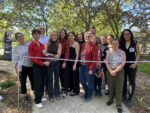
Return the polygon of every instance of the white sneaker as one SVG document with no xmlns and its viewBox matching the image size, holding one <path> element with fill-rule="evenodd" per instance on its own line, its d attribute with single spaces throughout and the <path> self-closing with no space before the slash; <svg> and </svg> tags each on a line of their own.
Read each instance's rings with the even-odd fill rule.
<svg viewBox="0 0 150 113">
<path fill-rule="evenodd" d="M 40 109 L 43 108 L 43 104 L 39 103 L 34 105 L 36 106 L 36 107 Z"/>
<path fill-rule="evenodd" d="M 109 90 L 108 85 L 105 85 L 105 90 L 108 91 Z"/>
<path fill-rule="evenodd" d="M 43 97 L 42 99 L 42 103 L 43 102 L 47 101 L 47 99 Z"/>
</svg>

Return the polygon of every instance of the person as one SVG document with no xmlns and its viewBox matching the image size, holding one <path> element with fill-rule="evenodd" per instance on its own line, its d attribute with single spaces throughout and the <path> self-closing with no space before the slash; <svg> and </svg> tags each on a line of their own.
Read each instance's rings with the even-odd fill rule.
<svg viewBox="0 0 150 113">
<path fill-rule="evenodd" d="M 112 44 L 112 39 L 115 37 L 111 34 L 110 33 L 107 37 L 107 42 L 106 40 L 107 44 L 107 49 L 105 50 L 107 54 L 107 51 L 110 51 L 108 50 L 112 48 L 111 42 Z M 105 77 L 105 81 L 106 85 L 105 83 L 105 89 L 106 93 L 104 94 L 108 95 L 109 93 L 109 88 L 107 82 L 107 75 Z M 107 70 L 106 73 L 107 74 Z"/>
<path fill-rule="evenodd" d="M 70 32 L 69 31 L 68 36 L 70 43 L 70 52 L 69 59 L 72 60 L 76 60 L 74 61 L 69 61 L 69 71 L 70 81 L 69 79 L 70 84 L 70 88 L 71 92 L 70 96 L 74 96 L 78 95 L 80 91 L 79 90 L 79 74 L 77 73 L 79 69 L 78 70 L 77 64 L 78 66 L 78 62 L 77 60 L 79 59 L 79 55 L 80 47 L 77 41 L 75 41 L 75 34 L 74 32 Z"/>
<path fill-rule="evenodd" d="M 60 63 L 60 73 L 61 71 L 60 76 L 60 78 L 62 90 L 62 96 L 65 97 L 66 97 L 69 91 L 69 81 L 68 68 L 69 64 L 68 66 L 68 61 L 66 60 L 61 61 L 63 60 L 61 60 Z M 61 59 L 70 59 L 69 58 L 69 49 L 70 45 L 68 44 L 70 44 L 67 36 L 67 32 L 66 29 L 61 29 L 59 33 L 59 39 L 62 46 L 62 48 Z"/>
<path fill-rule="evenodd" d="M 47 45 L 46 49 L 46 53 L 44 54 L 48 57 L 53 58 L 55 58 L 50 60 L 50 65 L 48 67 L 48 93 L 50 101 L 53 102 L 55 97 L 57 101 L 58 100 L 60 99 L 60 91 L 59 80 L 60 68 L 60 64 L 58 60 L 56 59 L 59 59 L 61 55 L 62 47 L 60 43 L 59 43 L 57 31 L 56 33 L 55 31 L 51 33 L 50 38 Z"/>
<path fill-rule="evenodd" d="M 121 106 L 122 98 L 123 83 L 124 81 L 123 68 L 125 64 L 126 57 L 125 52 L 119 49 L 119 41 L 117 39 L 113 39 L 112 42 L 112 47 L 107 53 L 105 63 L 108 70 L 107 79 L 108 79 L 109 91 L 109 101 L 107 103 L 108 107 L 110 105 L 114 102 L 114 97 L 116 97 L 116 104 L 118 111 L 118 113 L 122 113 L 122 104 Z"/>
<path fill-rule="evenodd" d="M 40 43 L 46 46 L 48 42 L 48 36 L 45 35 L 46 30 L 45 29 L 44 27 L 40 27 L 39 29 L 41 32 L 41 36 L 39 40 Z"/>
<path fill-rule="evenodd" d="M 112 44 L 112 39 L 115 37 L 111 34 L 110 33 L 107 37 L 107 48 L 109 49 L 112 47 L 111 42 Z"/>
<path fill-rule="evenodd" d="M 124 80 L 123 96 L 123 100 L 126 101 L 126 99 L 128 104 L 130 107 L 133 103 L 132 101 L 135 89 L 136 81 L 136 69 L 137 65 L 140 55 L 139 43 L 133 39 L 133 34 L 130 29 L 124 29 L 122 33 L 120 39 L 120 48 L 124 51 L 125 51 L 127 57 L 126 61 L 136 61 L 131 63 L 129 62 L 127 62 L 124 68 L 125 73 L 124 74 L 125 79 Z M 127 89 L 127 83 L 129 79 L 129 90 L 130 88 L 129 92 L 127 91 L 128 87 Z M 128 94 L 130 95 L 127 95 Z"/>
<path fill-rule="evenodd" d="M 35 97 L 34 102 L 35 100 L 35 106 L 38 108 L 43 108 L 43 103 L 42 105 L 41 101 L 46 101 L 46 98 L 41 98 L 43 97 L 44 89 L 44 85 L 45 69 L 48 65 L 49 67 L 49 61 L 44 60 L 46 59 L 38 58 L 35 57 L 45 57 L 43 53 L 44 49 L 45 49 L 44 45 L 39 42 L 40 37 L 41 35 L 41 31 L 37 29 L 33 29 L 35 30 L 32 30 L 32 35 L 34 40 L 31 42 L 28 48 L 28 54 L 33 64 L 33 71 L 34 85 L 34 89 Z"/>
<path fill-rule="evenodd" d="M 82 31 L 81 31 L 77 33 L 77 37 L 74 39 L 79 43 L 80 47 L 81 49 L 81 47 L 84 42 L 84 35 Z"/>
<path fill-rule="evenodd" d="M 86 42 L 82 45 L 80 55 L 80 59 L 83 60 L 79 63 L 81 63 L 80 68 L 79 76 L 80 82 L 82 86 L 84 91 L 84 95 L 82 97 L 85 101 L 86 102 L 91 100 L 93 92 L 94 86 L 94 79 L 93 72 L 96 65 L 96 62 L 84 62 L 87 61 L 97 61 L 98 59 L 98 51 L 96 45 L 95 45 L 91 42 L 92 36 L 91 32 L 86 32 L 84 37 L 85 41 Z"/>
<path fill-rule="evenodd" d="M 105 61 L 104 60 L 106 57 L 106 51 L 108 50 L 106 41 L 105 36 L 101 36 L 100 40 L 101 44 L 100 42 L 100 46 L 99 50 L 100 48 L 100 53 L 101 61 Z M 108 91 L 109 93 L 108 89 L 107 76 L 106 75 L 107 69 L 105 63 L 102 63 L 101 66 L 102 67 L 105 80 L 105 92 L 106 90 L 105 94 L 108 95 Z"/>
<path fill-rule="evenodd" d="M 100 43 L 100 39 L 96 34 L 96 30 L 95 26 L 92 26 L 90 29 L 92 36 L 93 37 L 97 37 L 97 42 L 99 46 Z"/>
<path fill-rule="evenodd" d="M 103 70 L 100 62 L 98 62 L 97 62 L 96 66 L 94 70 L 94 84 L 95 96 L 102 96 L 101 89 L 102 82 Z M 95 45 L 96 45 L 98 52 L 98 61 L 101 61 L 100 60 L 101 58 L 100 53 L 99 46 L 97 41 L 97 37 L 94 36 L 92 39 L 92 43 Z"/>
<path fill-rule="evenodd" d="M 41 32 L 41 36 L 39 40 L 39 42 L 45 46 L 46 48 L 48 41 L 48 36 L 45 35 L 46 31 L 47 30 L 43 27 L 40 27 L 39 29 Z M 45 72 L 44 76 L 45 74 L 44 86 L 45 94 L 47 94 L 48 90 L 48 72 L 47 74 L 48 71 L 46 67 L 44 72 Z"/>
<path fill-rule="evenodd" d="M 13 49 L 12 56 L 12 62 L 15 63 L 15 68 L 16 72 L 19 77 L 20 82 L 21 86 L 21 93 L 24 98 L 28 100 L 29 95 L 27 91 L 26 82 L 27 82 L 27 78 L 28 76 L 30 81 L 31 87 L 31 89 L 34 90 L 33 76 L 32 63 L 29 58 L 28 58 L 24 56 L 28 56 L 28 47 L 30 43 L 31 42 L 27 43 L 25 41 L 24 36 L 21 32 L 17 32 L 15 35 L 15 39 L 18 41 L 19 45 L 18 45 Z"/>
</svg>

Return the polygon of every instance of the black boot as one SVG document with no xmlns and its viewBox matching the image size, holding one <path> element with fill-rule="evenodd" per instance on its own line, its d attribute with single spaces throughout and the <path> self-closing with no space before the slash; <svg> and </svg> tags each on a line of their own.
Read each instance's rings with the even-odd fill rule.
<svg viewBox="0 0 150 113">
<path fill-rule="evenodd" d="M 114 102 L 113 98 L 112 100 L 111 98 L 107 103 L 108 106 L 112 105 Z"/>
<path fill-rule="evenodd" d="M 123 109 L 122 111 L 122 106 L 120 105 L 118 106 L 117 107 L 118 113 L 122 113 Z"/>
</svg>

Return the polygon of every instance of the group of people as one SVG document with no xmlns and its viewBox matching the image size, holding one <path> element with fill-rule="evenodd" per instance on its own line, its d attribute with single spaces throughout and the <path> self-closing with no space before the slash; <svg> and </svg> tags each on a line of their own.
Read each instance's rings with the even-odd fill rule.
<svg viewBox="0 0 150 113">
<path fill-rule="evenodd" d="M 42 26 L 41 28 L 32 30 L 32 36 L 33 38 L 31 42 L 25 42 L 24 36 L 22 33 L 18 32 L 14 35 L 19 44 L 13 50 L 12 56 L 12 60 L 15 64 L 15 68 L 18 75 L 20 79 L 21 88 L 21 92 L 26 99 L 28 96 L 26 85 L 26 80 L 28 75 L 30 81 L 32 90 L 34 91 L 35 99 L 35 104 L 38 109 L 43 107 L 42 101 L 46 101 L 47 99 L 43 97 L 45 91 L 47 93 L 50 101 L 52 102 L 56 100 L 63 99 L 68 95 L 73 96 L 79 95 L 80 91 L 80 82 L 83 88 L 85 94 L 80 97 L 86 102 L 91 100 L 93 96 L 93 92 L 97 96 L 102 96 L 102 81 L 104 76 L 105 84 L 106 94 L 109 94 L 109 99 L 107 103 L 108 106 L 114 102 L 114 98 L 116 98 L 116 102 L 117 108 L 119 113 L 122 113 L 122 105 L 121 107 L 122 100 L 127 102 L 131 105 L 135 89 L 136 67 L 140 56 L 139 51 L 139 44 L 133 38 L 133 33 L 129 29 L 125 29 L 122 33 L 119 40 L 113 37 L 113 35 L 107 35 L 107 41 L 104 35 L 99 38 L 96 34 L 96 28 L 91 26 L 90 30 L 84 33 L 79 31 L 76 35 L 73 31 L 68 33 L 66 29 L 62 29 L 58 32 L 54 31 L 50 33 L 49 39 L 45 34 L 45 30 Z M 127 85 L 129 79 L 129 83 L 130 91 L 128 90 Z"/>
</svg>

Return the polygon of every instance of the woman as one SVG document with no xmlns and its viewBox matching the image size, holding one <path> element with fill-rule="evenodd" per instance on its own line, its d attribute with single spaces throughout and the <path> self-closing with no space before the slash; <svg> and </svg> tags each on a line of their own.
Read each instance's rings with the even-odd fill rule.
<svg viewBox="0 0 150 113">
<path fill-rule="evenodd" d="M 85 38 L 85 43 L 82 45 L 80 55 L 80 59 L 82 60 L 80 68 L 80 72 L 79 77 L 80 77 L 80 81 L 83 87 L 85 93 L 83 97 L 84 100 L 87 101 L 91 100 L 93 92 L 94 83 L 94 79 L 93 72 L 96 65 L 96 63 L 94 62 L 84 62 L 87 61 L 97 61 L 98 59 L 98 51 L 96 45 L 95 45 L 91 42 L 92 36 L 91 32 L 86 32 L 85 35 L 84 40 Z"/>
<path fill-rule="evenodd" d="M 101 61 L 105 61 L 104 60 L 106 57 L 106 51 L 108 50 L 107 46 L 108 44 L 106 42 L 105 36 L 101 36 L 100 41 L 101 42 L 100 47 L 100 51 Z M 106 74 L 107 70 L 105 63 L 102 63 L 103 73 L 104 71 L 105 83 L 105 89 L 106 93 L 104 94 L 108 95 L 108 87 L 107 78 Z M 108 43 L 109 43 L 109 42 L 108 41 Z"/>
<path fill-rule="evenodd" d="M 124 79 L 123 70 L 122 68 L 124 67 L 126 58 L 124 51 L 120 50 L 119 47 L 119 43 L 117 39 L 113 39 L 112 42 L 112 47 L 107 53 L 105 62 L 108 72 L 107 76 L 109 88 L 109 101 L 107 103 L 108 106 L 112 104 L 114 101 L 114 97 L 116 97 L 116 103 L 118 111 L 118 113 L 122 113 L 122 107 L 121 103 L 122 99 L 122 92 Z"/>
<path fill-rule="evenodd" d="M 46 56 L 50 57 L 51 58 L 55 58 L 51 60 L 50 61 L 50 65 L 48 67 L 48 94 L 51 102 L 55 101 L 54 100 L 55 97 L 57 101 L 58 100 L 60 99 L 60 93 L 59 80 L 60 68 L 60 64 L 58 60 L 56 59 L 59 59 L 61 55 L 62 48 L 60 42 L 59 44 L 58 36 L 57 32 L 52 32 L 50 36 L 50 38 L 47 45 L 46 52 Z M 54 87 L 53 85 L 54 83 Z"/>
<path fill-rule="evenodd" d="M 81 47 L 81 46 L 84 42 L 84 36 L 83 31 L 82 33 L 81 31 L 77 33 L 76 41 L 79 43 L 80 47 Z"/>
<path fill-rule="evenodd" d="M 15 66 L 16 72 L 19 77 L 21 86 L 21 94 L 23 94 L 23 98 L 24 96 L 26 100 L 28 96 L 26 84 L 27 78 L 28 75 L 31 84 L 31 88 L 33 91 L 34 87 L 33 80 L 32 64 L 29 58 L 23 56 L 27 56 L 28 54 L 28 47 L 29 43 L 26 43 L 24 39 L 24 35 L 22 33 L 18 32 L 15 35 L 16 40 L 18 41 L 19 45 L 13 49 L 12 56 L 12 60 L 15 64 Z"/>
<path fill-rule="evenodd" d="M 94 70 L 94 84 L 95 96 L 102 96 L 101 89 L 102 80 L 103 70 L 100 63 L 98 62 L 96 65 L 95 69 Z M 96 45 L 98 52 L 98 60 L 99 62 L 101 58 L 100 54 L 99 45 L 97 41 L 97 37 L 93 36 L 92 41 L 93 44 Z"/>
<path fill-rule="evenodd" d="M 70 96 L 74 96 L 79 94 L 79 77 L 78 73 L 77 73 L 79 69 L 78 68 L 77 66 L 79 57 L 80 46 L 79 46 L 78 42 L 75 41 L 75 33 L 73 32 L 69 32 L 68 36 L 70 43 L 70 55 L 69 59 L 71 60 L 75 60 L 77 61 L 70 61 L 69 64 L 69 71 L 70 81 L 69 79 L 70 83 L 70 88 L 71 92 Z"/>
<path fill-rule="evenodd" d="M 112 38 L 113 40 L 114 36 L 110 34 L 110 35 L 107 36 L 107 47 L 109 50 L 112 46 L 111 44 L 112 42 Z"/>
<path fill-rule="evenodd" d="M 62 60 L 64 61 L 60 61 L 60 73 L 61 71 L 60 76 L 61 83 L 63 94 L 62 96 L 65 97 L 67 96 L 69 89 L 69 82 L 68 67 L 68 61 L 66 60 Z M 61 60 L 62 59 L 69 59 L 69 49 L 70 45 L 68 44 L 70 44 L 67 36 L 67 31 L 65 29 L 61 29 L 59 33 L 59 39 L 62 46 Z"/>
<path fill-rule="evenodd" d="M 43 97 L 44 89 L 44 85 L 45 69 L 48 65 L 49 67 L 49 61 L 44 60 L 46 59 L 38 58 L 33 58 L 36 57 L 44 57 L 44 56 L 43 52 L 45 48 L 44 45 L 39 42 L 40 37 L 41 35 L 41 31 L 37 29 L 34 29 L 32 32 L 33 39 L 34 39 L 30 44 L 28 48 L 28 53 L 31 60 L 33 64 L 33 72 L 34 80 L 34 84 L 35 100 L 34 98 L 35 102 L 35 106 L 38 108 L 43 108 L 43 103 L 42 105 L 41 101 L 46 101 L 46 98 L 41 98 Z"/>
<path fill-rule="evenodd" d="M 139 43 L 135 41 L 134 41 L 133 37 L 133 33 L 129 29 L 125 29 L 122 33 L 120 39 L 120 48 L 125 51 L 127 59 L 125 60 L 128 61 L 136 61 L 131 63 L 127 62 L 124 68 L 125 73 L 124 74 L 125 78 L 124 81 L 123 96 L 123 100 L 127 100 L 128 105 L 131 106 L 132 104 L 132 99 L 134 94 L 135 88 L 136 73 L 136 69 L 137 65 L 140 55 Z M 127 81 L 129 78 L 129 85 L 131 90 L 127 93 Z M 128 96 L 128 100 L 127 98 Z M 127 95 L 128 94 L 130 95 Z"/>
</svg>

